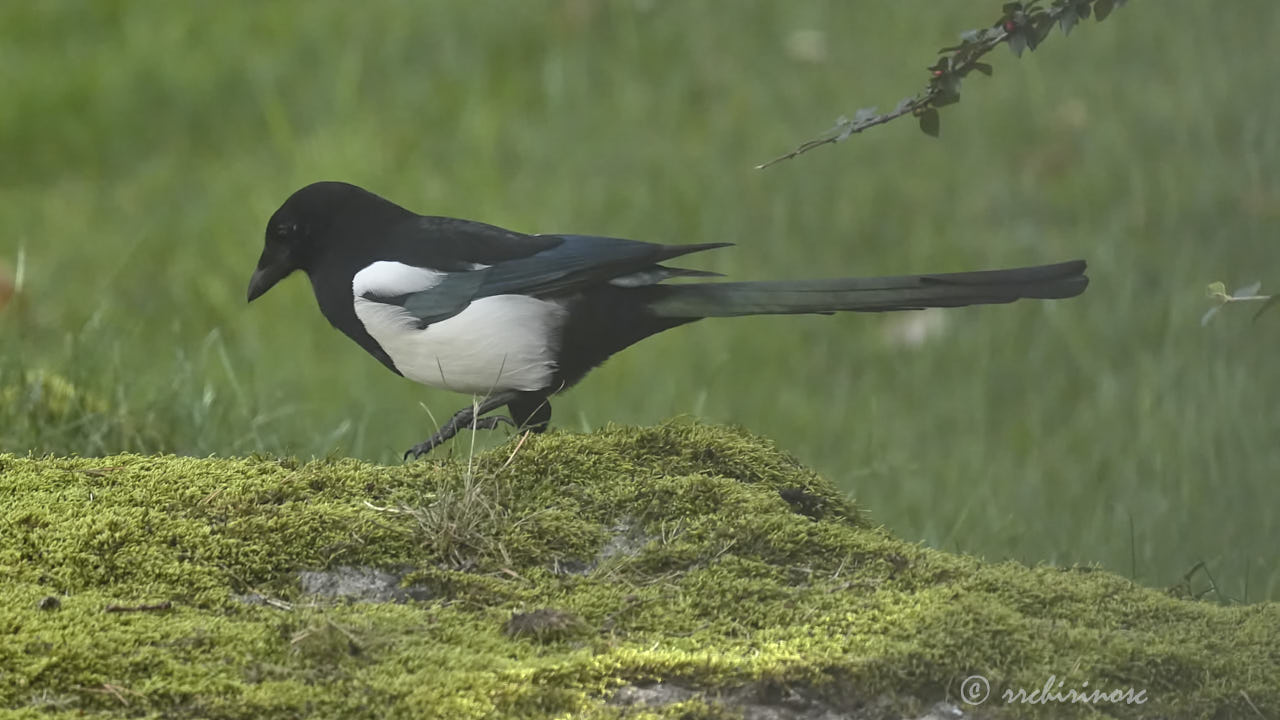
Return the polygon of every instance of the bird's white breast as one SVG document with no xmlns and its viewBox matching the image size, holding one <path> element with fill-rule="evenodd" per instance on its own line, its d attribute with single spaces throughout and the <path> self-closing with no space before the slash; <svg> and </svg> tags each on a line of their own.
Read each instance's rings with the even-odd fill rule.
<svg viewBox="0 0 1280 720">
<path fill-rule="evenodd" d="M 358 274 L 353 282 L 355 314 L 405 377 L 426 384 L 459 392 L 481 394 L 510 390 L 540 390 L 551 386 L 557 366 L 556 355 L 567 310 L 557 302 L 520 295 L 499 295 L 477 299 L 456 315 L 419 329 L 417 318 L 401 306 L 368 300 L 360 295 L 371 290 L 384 295 L 429 290 L 440 273 L 393 263 L 377 263 Z"/>
</svg>

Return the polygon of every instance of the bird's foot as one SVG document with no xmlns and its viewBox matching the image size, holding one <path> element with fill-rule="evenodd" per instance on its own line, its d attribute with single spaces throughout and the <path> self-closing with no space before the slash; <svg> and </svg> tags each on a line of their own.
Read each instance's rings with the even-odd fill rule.
<svg viewBox="0 0 1280 720">
<path fill-rule="evenodd" d="M 483 430 L 492 430 L 504 423 L 515 426 L 516 422 L 507 416 L 497 415 L 474 418 L 472 408 L 467 408 L 455 414 L 452 419 L 426 440 L 408 449 L 404 454 L 404 460 L 417 459 L 454 437 L 460 429 Z"/>
<path fill-rule="evenodd" d="M 508 416 L 497 415 L 480 418 L 474 426 L 470 429 L 485 430 L 491 430 L 495 429 L 502 424 L 506 424 L 515 427 L 516 425 L 515 421 Z"/>
</svg>

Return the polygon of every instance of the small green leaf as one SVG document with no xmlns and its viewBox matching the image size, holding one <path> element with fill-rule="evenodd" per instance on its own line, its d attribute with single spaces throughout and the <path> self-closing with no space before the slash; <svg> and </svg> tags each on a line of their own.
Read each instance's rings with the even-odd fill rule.
<svg viewBox="0 0 1280 720">
<path fill-rule="evenodd" d="M 833 128 L 828 132 L 828 136 L 835 142 L 842 142 L 848 138 L 853 132 L 855 125 L 855 121 L 850 121 L 847 116 L 841 115 L 837 119 Z"/>
<path fill-rule="evenodd" d="M 1070 32 L 1080 19 L 1074 6 L 1065 9 L 1059 19 L 1059 25 L 1065 37 L 1069 36 Z"/>
<path fill-rule="evenodd" d="M 919 121 L 921 130 L 926 134 L 932 137 L 938 137 L 940 133 L 940 116 L 936 108 L 929 108 L 920 114 Z"/>
<path fill-rule="evenodd" d="M 1233 297 L 1245 297 L 1254 296 L 1261 289 L 1262 285 L 1261 281 L 1255 281 L 1255 282 L 1239 288 L 1233 293 Z"/>
<path fill-rule="evenodd" d="M 1027 46 L 1027 38 L 1021 31 L 1015 31 L 1009 35 L 1008 41 L 1011 51 L 1019 58 Z"/>
<path fill-rule="evenodd" d="M 1094 7 L 1095 15 L 1096 20 L 1100 22 L 1107 18 L 1114 8 L 1114 4 L 1113 0 L 1096 0 Z"/>
<path fill-rule="evenodd" d="M 1215 305 L 1207 310 L 1201 319 L 1200 323 L 1202 327 L 1206 326 L 1218 312 L 1222 305 Z"/>
<path fill-rule="evenodd" d="M 973 68 L 985 75 L 991 77 L 993 73 L 993 68 L 990 64 L 978 62 L 979 63 L 974 63 Z"/>
<path fill-rule="evenodd" d="M 1266 301 L 1254 316 L 1255 321 L 1265 312 L 1275 305 L 1280 304 L 1280 295 L 1274 295 L 1267 301 Z"/>
<path fill-rule="evenodd" d="M 1210 298 L 1215 298 L 1220 299 L 1228 297 L 1226 292 L 1226 288 L 1223 282 L 1218 281 L 1208 285 L 1206 289 L 1206 296 Z"/>
<path fill-rule="evenodd" d="M 931 103 L 933 107 L 941 107 L 959 102 L 960 97 L 961 77 L 956 74 L 947 74 L 935 79 L 934 84 L 938 91 L 936 96 Z"/>
<path fill-rule="evenodd" d="M 1038 46 L 1051 32 L 1054 24 L 1053 20 L 1053 16 L 1048 13 L 1042 13 L 1033 20 L 1029 42 L 1029 47 L 1034 51 Z"/>
</svg>

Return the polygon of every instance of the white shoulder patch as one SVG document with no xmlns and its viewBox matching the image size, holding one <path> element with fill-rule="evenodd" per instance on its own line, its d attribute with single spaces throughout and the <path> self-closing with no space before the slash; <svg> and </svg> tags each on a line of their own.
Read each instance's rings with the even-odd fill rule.
<svg viewBox="0 0 1280 720">
<path fill-rule="evenodd" d="M 446 273 L 392 261 L 377 261 L 356 273 L 352 282 L 353 295 L 358 298 L 368 293 L 381 296 L 395 296 L 428 290 L 440 284 Z"/>
</svg>

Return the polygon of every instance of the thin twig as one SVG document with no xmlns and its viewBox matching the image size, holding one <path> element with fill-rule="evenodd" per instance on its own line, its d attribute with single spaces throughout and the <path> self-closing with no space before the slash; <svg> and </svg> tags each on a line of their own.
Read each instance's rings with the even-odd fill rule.
<svg viewBox="0 0 1280 720">
<path fill-rule="evenodd" d="M 411 511 L 400 508 L 388 507 L 390 506 L 384 507 L 375 505 L 366 500 L 362 503 L 371 509 L 380 512 L 392 514 L 412 514 Z"/>
<path fill-rule="evenodd" d="M 169 600 L 154 604 L 144 604 L 133 606 L 125 606 L 112 604 L 106 605 L 105 612 L 110 613 L 137 612 L 147 612 L 166 611 L 172 609 L 172 604 Z"/>
<path fill-rule="evenodd" d="M 101 477 L 113 472 L 127 468 L 121 464 L 120 466 L 113 466 L 94 468 L 84 469 L 76 471 L 94 477 Z"/>
<path fill-rule="evenodd" d="M 263 595 L 259 592 L 258 594 L 262 603 L 266 605 L 283 611 L 290 612 L 294 609 L 294 605 L 286 601 Z"/>
<path fill-rule="evenodd" d="M 1244 690 L 1239 690 L 1240 694 L 1245 701 L 1258 717 L 1266 720 L 1265 716 L 1255 704 Z"/>
<path fill-rule="evenodd" d="M 499 472 L 510 465 L 521 448 L 532 432 L 531 430 L 526 430 L 523 434 L 515 447 L 505 462 L 499 469 Z"/>
<path fill-rule="evenodd" d="M 1039 0 L 1024 3 L 1005 3 L 1003 16 L 991 27 L 963 33 L 961 45 L 943 48 L 938 52 L 945 55 L 929 68 L 932 75 L 929 85 L 917 95 L 903 99 L 891 112 L 877 114 L 874 108 L 859 110 L 852 119 L 840 118 L 835 126 L 820 137 L 806 141 L 793 150 L 756 166 L 759 170 L 798 156 L 823 145 L 838 143 L 852 135 L 907 115 L 921 116 L 932 115 L 931 127 L 921 126 L 928 134 L 937 135 L 936 109 L 959 101 L 960 81 L 974 69 L 989 76 L 993 68 L 979 60 L 1000 45 L 1010 41 L 1015 54 L 1021 55 L 1023 48 L 1035 49 L 1054 25 L 1059 25 L 1066 34 L 1082 17 L 1087 17 L 1092 12 L 1100 20 L 1110 13 L 1112 8 L 1123 4 L 1123 0 L 1077 0 L 1059 3 L 1048 9 L 1039 8 Z"/>
<path fill-rule="evenodd" d="M 220 487 L 210 493 L 197 502 L 197 506 L 205 505 L 211 502 L 219 496 L 225 491 L 225 487 Z"/>
<path fill-rule="evenodd" d="M 103 694 L 109 694 L 116 698 L 122 705 L 129 706 L 127 699 L 122 695 L 121 691 L 139 697 L 143 696 L 139 693 L 128 688 L 107 683 L 104 683 L 100 688 L 94 688 L 83 686 L 73 686 L 73 689 L 94 693 Z"/>
<path fill-rule="evenodd" d="M 875 126 L 885 124 L 902 116 L 913 113 L 918 109 L 926 106 L 941 93 L 936 87 L 929 87 L 919 95 L 905 100 L 890 113 L 865 115 L 861 119 L 850 120 L 842 118 L 824 136 L 806 141 L 793 150 L 766 162 L 756 165 L 755 169 L 765 169 L 780 162 L 794 158 L 820 146 L 841 142 L 850 136 Z"/>
</svg>

